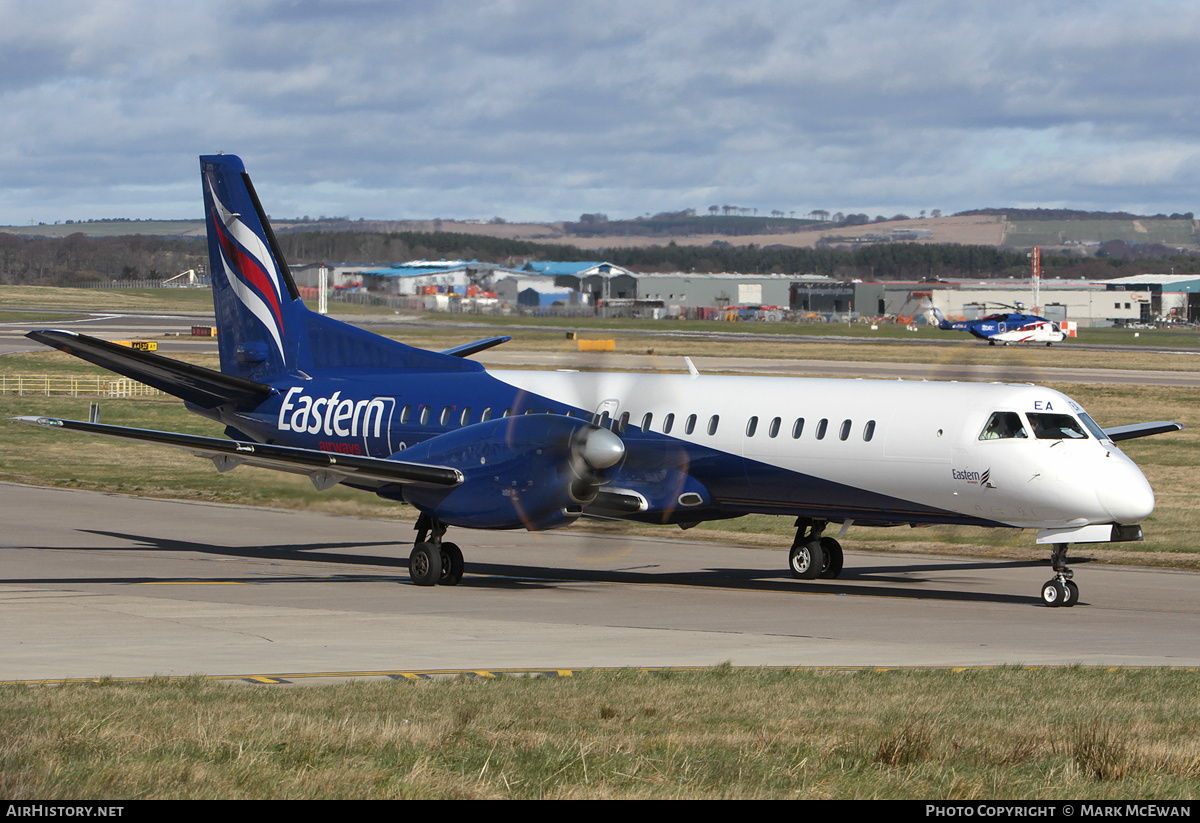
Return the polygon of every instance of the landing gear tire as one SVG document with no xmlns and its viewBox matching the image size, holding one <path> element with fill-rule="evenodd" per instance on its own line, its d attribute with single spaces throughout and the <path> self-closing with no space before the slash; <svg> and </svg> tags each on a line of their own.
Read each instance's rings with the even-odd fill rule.
<svg viewBox="0 0 1200 823">
<path fill-rule="evenodd" d="M 435 544 L 428 542 L 421 542 L 416 545 L 410 554 L 409 563 L 409 573 L 413 583 L 419 586 L 432 586 L 437 585 L 443 574 L 443 557 L 442 552 Z"/>
<path fill-rule="evenodd" d="M 1055 544 L 1051 557 L 1051 564 L 1054 570 L 1055 577 L 1042 586 L 1042 599 L 1047 606 L 1058 607 L 1070 607 L 1075 605 L 1079 598 L 1079 587 L 1071 580 L 1073 573 L 1067 565 L 1068 543 Z"/>
<path fill-rule="evenodd" d="M 843 551 L 838 541 L 830 537 L 822 537 L 820 542 L 823 558 L 822 569 L 819 577 L 823 579 L 835 579 L 839 577 L 843 568 Z"/>
<path fill-rule="evenodd" d="M 1061 605 L 1064 607 L 1069 607 L 1073 606 L 1078 602 L 1079 596 L 1079 588 L 1073 581 L 1067 580 L 1064 584 L 1067 593 Z"/>
<path fill-rule="evenodd" d="M 815 579 L 819 577 L 824 569 L 824 552 L 822 546 L 823 540 L 815 540 L 796 545 L 789 550 L 789 566 L 793 577 L 800 579 Z"/>
<path fill-rule="evenodd" d="M 439 581 L 439 585 L 448 586 L 455 586 L 461 581 L 465 568 L 464 558 L 461 551 L 455 543 L 442 543 L 440 549 L 442 557 L 442 572 Z"/>
<path fill-rule="evenodd" d="M 1068 596 L 1068 590 L 1064 584 L 1056 579 L 1045 582 L 1042 588 L 1041 596 L 1045 605 L 1052 607 L 1058 607 L 1063 605 Z"/>
</svg>

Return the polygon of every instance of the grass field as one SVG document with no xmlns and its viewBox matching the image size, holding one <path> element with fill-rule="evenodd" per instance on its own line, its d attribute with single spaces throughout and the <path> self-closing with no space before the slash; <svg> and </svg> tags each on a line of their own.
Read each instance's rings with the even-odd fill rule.
<svg viewBox="0 0 1200 823">
<path fill-rule="evenodd" d="M 1195 671 L 996 668 L 963 672 L 716 669 L 694 672 L 595 671 L 566 678 L 507 678 L 365 683 L 292 689 L 246 688 L 191 679 L 130 684 L 103 681 L 52 688 L 0 687 L 0 794 L 9 799 L 69 799 L 552 798 L 1037 799 L 1192 800 L 1200 790 L 1200 704 Z"/>
<path fill-rule="evenodd" d="M 1007 228 L 1004 241 L 1006 245 L 1023 248 L 1035 245 L 1061 245 L 1068 241 L 1085 242 L 1104 242 L 1109 240 L 1161 244 L 1170 246 L 1191 247 L 1195 245 L 1192 220 L 1058 220 L 1054 221 L 1012 221 Z"/>
</svg>

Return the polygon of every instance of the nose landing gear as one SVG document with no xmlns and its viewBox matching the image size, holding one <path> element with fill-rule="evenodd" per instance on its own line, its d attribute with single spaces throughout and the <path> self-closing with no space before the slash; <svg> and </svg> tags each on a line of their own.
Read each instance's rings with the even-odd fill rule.
<svg viewBox="0 0 1200 823">
<path fill-rule="evenodd" d="M 1051 557 L 1051 562 L 1056 576 L 1044 584 L 1041 591 L 1041 596 L 1045 605 L 1053 607 L 1068 607 L 1073 606 L 1078 602 L 1079 594 L 1079 587 L 1072 581 L 1073 573 L 1066 565 L 1066 558 L 1068 543 L 1054 544 L 1054 550 Z"/>
</svg>

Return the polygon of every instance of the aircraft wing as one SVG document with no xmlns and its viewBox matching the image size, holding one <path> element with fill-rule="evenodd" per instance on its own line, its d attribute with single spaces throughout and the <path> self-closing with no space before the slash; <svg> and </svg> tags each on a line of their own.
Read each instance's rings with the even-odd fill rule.
<svg viewBox="0 0 1200 823">
<path fill-rule="evenodd" d="M 1106 436 L 1111 440 L 1115 442 L 1182 430 L 1186 427 L 1182 423 L 1163 421 L 1146 423 L 1134 424 L 1109 428 L 1103 430 Z"/>
<path fill-rule="evenodd" d="M 130 348 L 75 332 L 52 330 L 40 330 L 27 333 L 26 337 L 160 390 L 207 409 L 231 402 L 256 399 L 261 400 L 275 392 L 272 387 L 262 383 Z"/>
<path fill-rule="evenodd" d="M 464 478 L 459 470 L 449 467 L 363 456 L 338 454 L 299 448 L 149 430 L 38 416 L 25 416 L 11 419 L 27 424 L 113 437 L 175 447 L 212 460 L 219 471 L 227 471 L 240 465 L 247 465 L 308 475 L 319 491 L 346 480 L 363 481 L 385 484 L 406 483 L 449 488 L 461 484 Z"/>
</svg>

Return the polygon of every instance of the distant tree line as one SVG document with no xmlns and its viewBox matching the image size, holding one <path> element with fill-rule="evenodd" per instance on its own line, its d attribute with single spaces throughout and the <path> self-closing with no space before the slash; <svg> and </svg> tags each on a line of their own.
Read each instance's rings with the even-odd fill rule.
<svg viewBox="0 0 1200 823">
<path fill-rule="evenodd" d="M 660 213 L 651 217 L 610 221 L 604 214 L 582 214 L 579 221 L 564 223 L 564 230 L 569 234 L 588 237 L 653 236 L 710 235 L 741 236 L 760 234 L 780 234 L 797 232 L 821 221 L 783 217 L 782 212 L 776 211 L 770 216 L 723 214 L 697 215 L 693 209 Z M 723 208 L 737 211 L 736 207 L 728 206 Z"/>
<path fill-rule="evenodd" d="M 845 279 L 884 280 L 958 279 L 1028 277 L 1030 261 L 1024 251 L 981 246 L 897 242 L 866 245 L 860 248 L 800 248 L 784 246 L 736 246 L 720 240 L 704 246 L 670 244 L 646 247 L 615 247 L 599 250 L 448 232 L 397 232 L 393 233 L 293 231 L 279 235 L 280 248 L 289 263 L 389 263 L 421 258 L 461 258 L 517 267 L 530 260 L 587 261 L 604 260 L 641 272 L 722 272 L 799 274 L 816 273 Z M 177 239 L 140 235 L 94 239 L 78 233 L 64 238 L 26 238 L 0 233 L 0 284 L 81 285 L 98 280 L 166 278 L 191 268 L 207 267 L 207 248 L 202 239 Z M 1094 280 L 1175 269 L 1180 272 L 1200 271 L 1200 254 L 1179 252 L 1165 247 L 1111 241 L 1102 246 L 1098 257 L 1046 254 L 1042 257 L 1044 276 Z"/>
<path fill-rule="evenodd" d="M 24 238 L 0 232 L 0 285 L 85 285 L 91 282 L 130 279 L 162 279 L 199 266 L 207 260 L 207 250 L 203 241 L 142 235 L 94 238 L 78 233 L 62 238 Z"/>
<path fill-rule="evenodd" d="M 1194 220 L 1193 212 L 1149 215 L 1136 215 L 1125 212 L 1084 211 L 1068 209 L 1052 209 L 986 208 L 959 212 L 954 216 L 1005 216 L 1010 220 L 1033 221 L 1072 220 Z"/>
</svg>

